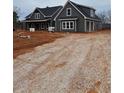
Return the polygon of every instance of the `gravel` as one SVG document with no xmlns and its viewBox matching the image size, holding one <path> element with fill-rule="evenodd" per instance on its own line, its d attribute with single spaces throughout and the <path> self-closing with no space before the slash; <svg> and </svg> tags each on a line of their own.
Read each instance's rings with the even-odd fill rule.
<svg viewBox="0 0 124 93">
<path fill-rule="evenodd" d="M 69 34 L 63 38 L 61 38 L 52 43 L 42 45 L 35 48 L 32 52 L 21 55 L 14 59 L 14 93 L 110 93 L 111 88 L 110 90 L 111 77 L 110 73 L 111 57 L 111 50 L 110 37 L 111 39 L 110 33 L 106 32 L 108 33 L 94 34 Z"/>
</svg>

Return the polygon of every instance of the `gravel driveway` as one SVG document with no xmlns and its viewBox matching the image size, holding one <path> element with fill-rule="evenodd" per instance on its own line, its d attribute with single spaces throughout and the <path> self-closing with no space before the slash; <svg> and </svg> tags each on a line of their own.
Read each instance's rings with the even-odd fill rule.
<svg viewBox="0 0 124 93">
<path fill-rule="evenodd" d="M 21 55 L 14 59 L 14 93 L 110 93 L 110 72 L 111 52 L 111 46 L 110 41 L 111 43 L 110 37 L 111 39 L 110 33 L 106 32 L 107 33 L 97 34 L 69 34 L 65 35 L 65 37 L 58 39 L 55 42 L 46 44 L 36 47 L 32 52 Z"/>
</svg>

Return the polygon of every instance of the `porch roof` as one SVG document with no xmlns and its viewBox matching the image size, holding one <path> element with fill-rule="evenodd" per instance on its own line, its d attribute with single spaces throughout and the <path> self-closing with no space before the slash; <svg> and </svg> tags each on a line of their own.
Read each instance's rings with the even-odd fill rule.
<svg viewBox="0 0 124 93">
<path fill-rule="evenodd" d="M 49 19 L 45 19 L 41 20 L 25 20 L 22 22 L 45 22 L 51 20 Z"/>
</svg>

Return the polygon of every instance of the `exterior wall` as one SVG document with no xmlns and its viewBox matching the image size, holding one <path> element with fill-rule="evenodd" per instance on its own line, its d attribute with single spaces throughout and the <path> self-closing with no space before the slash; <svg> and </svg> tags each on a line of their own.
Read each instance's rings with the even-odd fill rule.
<svg viewBox="0 0 124 93">
<path fill-rule="evenodd" d="M 77 29 L 76 32 L 85 32 L 85 26 L 84 17 L 72 6 L 69 2 L 64 8 L 62 12 L 60 14 L 56 19 L 56 24 L 55 22 L 56 26 L 55 30 L 57 31 L 61 31 L 61 24 L 62 22 L 58 19 L 62 19 L 73 18 L 78 18 L 75 24 L 77 24 L 76 29 Z M 72 16 L 66 16 L 66 10 L 67 8 L 71 8 L 72 10 Z M 72 19 L 72 21 L 73 21 L 73 20 Z M 62 29 L 62 31 L 63 31 L 63 30 Z M 65 30 L 64 29 L 64 31 L 65 31 Z"/>
</svg>

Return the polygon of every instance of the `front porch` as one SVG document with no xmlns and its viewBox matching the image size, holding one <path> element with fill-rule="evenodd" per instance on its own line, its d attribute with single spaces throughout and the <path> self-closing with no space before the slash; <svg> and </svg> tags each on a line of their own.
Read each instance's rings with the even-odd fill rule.
<svg viewBox="0 0 124 93">
<path fill-rule="evenodd" d="M 48 30 L 48 27 L 54 26 L 54 22 L 53 22 L 50 20 L 28 20 L 24 21 L 25 23 L 25 29 L 28 30 L 31 28 L 35 28 L 35 32 L 36 31 Z"/>
</svg>

